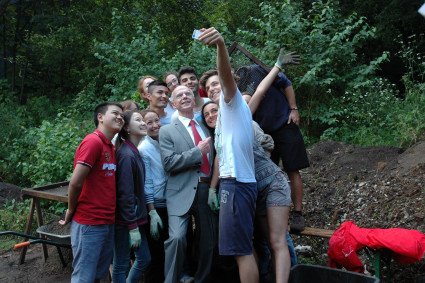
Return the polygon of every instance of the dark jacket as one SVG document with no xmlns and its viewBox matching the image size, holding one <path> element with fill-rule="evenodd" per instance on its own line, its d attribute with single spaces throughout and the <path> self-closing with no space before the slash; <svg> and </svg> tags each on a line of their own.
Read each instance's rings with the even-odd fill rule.
<svg viewBox="0 0 425 283">
<path fill-rule="evenodd" d="M 116 224 L 127 225 L 129 229 L 133 229 L 147 221 L 147 210 L 145 200 L 144 190 L 145 174 L 144 165 L 140 155 L 136 147 L 131 142 L 126 142 L 121 145 L 116 154 L 117 164 L 117 173 L 116 173 L 117 189 Z"/>
</svg>

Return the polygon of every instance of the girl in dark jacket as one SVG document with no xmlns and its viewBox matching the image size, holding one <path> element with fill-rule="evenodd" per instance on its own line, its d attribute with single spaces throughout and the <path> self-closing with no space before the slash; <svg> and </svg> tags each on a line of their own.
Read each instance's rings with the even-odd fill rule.
<svg viewBox="0 0 425 283">
<path fill-rule="evenodd" d="M 145 172 L 143 163 L 137 147 L 142 139 L 147 133 L 147 129 L 141 114 L 136 110 L 124 112 L 124 125 L 118 136 L 116 145 L 117 171 L 116 175 L 117 187 L 117 196 L 116 217 L 115 232 L 114 255 L 112 279 L 114 283 L 127 282 L 138 282 L 149 264 L 151 259 L 150 253 L 144 230 L 143 225 L 147 223 L 147 214 L 144 191 Z M 135 259 L 126 279 L 126 275 L 129 268 L 130 256 L 130 249 L 134 249 Z"/>
</svg>

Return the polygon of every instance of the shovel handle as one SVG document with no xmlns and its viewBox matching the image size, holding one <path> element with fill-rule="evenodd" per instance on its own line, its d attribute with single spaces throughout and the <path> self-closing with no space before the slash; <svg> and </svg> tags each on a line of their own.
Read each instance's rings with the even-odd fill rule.
<svg viewBox="0 0 425 283">
<path fill-rule="evenodd" d="M 22 242 L 14 245 L 14 249 L 19 249 L 23 247 L 25 247 L 30 245 L 30 241 L 24 241 L 26 242 Z"/>
</svg>

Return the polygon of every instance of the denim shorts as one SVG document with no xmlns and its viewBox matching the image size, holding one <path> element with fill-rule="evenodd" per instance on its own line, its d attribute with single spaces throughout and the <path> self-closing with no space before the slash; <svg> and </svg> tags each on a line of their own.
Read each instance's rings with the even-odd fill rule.
<svg viewBox="0 0 425 283">
<path fill-rule="evenodd" d="M 72 221 L 71 226 L 71 241 L 73 256 L 73 270 L 71 280 L 72 283 L 76 282 L 80 283 L 85 282 L 93 283 L 95 279 L 100 279 L 105 278 L 108 274 L 109 267 L 112 261 L 113 255 L 114 231 L 114 224 L 94 225 L 88 225 L 80 224 L 75 221 Z"/>
<path fill-rule="evenodd" d="M 220 255 L 238 256 L 249 255 L 253 252 L 252 242 L 255 211 L 257 192 L 256 183 L 243 183 L 239 182 L 234 179 L 221 179 L 220 184 L 220 203 L 219 226 L 219 251 Z"/>
<path fill-rule="evenodd" d="M 284 173 L 280 171 L 275 174 L 273 179 L 270 184 L 258 193 L 257 201 L 257 205 L 256 216 L 266 216 L 266 208 L 270 207 L 281 206 L 291 206 L 291 192 L 290 187 Z"/>
</svg>

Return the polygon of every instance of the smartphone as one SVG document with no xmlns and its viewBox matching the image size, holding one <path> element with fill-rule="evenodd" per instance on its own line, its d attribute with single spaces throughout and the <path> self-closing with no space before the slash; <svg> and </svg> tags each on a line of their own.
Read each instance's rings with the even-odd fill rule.
<svg viewBox="0 0 425 283">
<path fill-rule="evenodd" d="M 418 11 L 421 15 L 425 17 L 425 4 L 423 4 Z"/>
<path fill-rule="evenodd" d="M 198 39 L 199 37 L 202 33 L 200 30 L 195 29 L 192 34 L 192 39 Z"/>
</svg>

